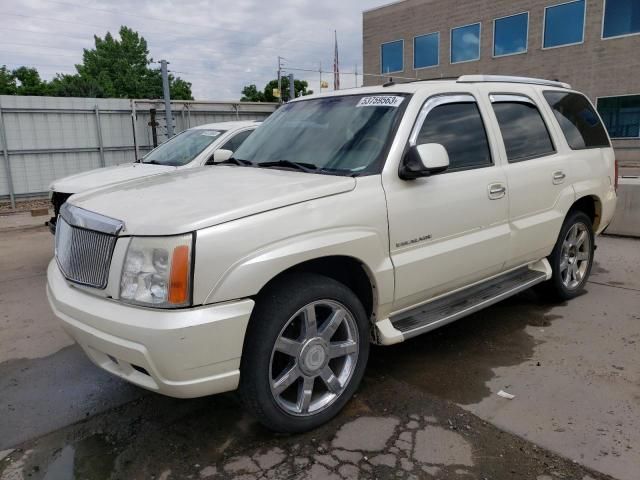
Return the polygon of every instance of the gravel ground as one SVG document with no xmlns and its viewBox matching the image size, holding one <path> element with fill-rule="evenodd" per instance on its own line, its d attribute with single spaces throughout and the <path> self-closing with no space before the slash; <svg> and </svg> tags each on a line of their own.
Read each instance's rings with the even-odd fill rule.
<svg viewBox="0 0 640 480">
<path fill-rule="evenodd" d="M 36 198 L 38 199 L 20 200 L 16 201 L 16 208 L 17 209 L 13 210 L 9 201 L 0 201 L 0 214 L 8 213 L 27 212 L 33 209 L 49 208 L 51 204 L 48 198 Z"/>
</svg>

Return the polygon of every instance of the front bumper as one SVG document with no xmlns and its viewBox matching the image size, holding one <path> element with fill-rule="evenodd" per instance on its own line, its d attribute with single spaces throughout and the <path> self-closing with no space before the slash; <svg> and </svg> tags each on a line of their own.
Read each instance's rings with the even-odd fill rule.
<svg viewBox="0 0 640 480">
<path fill-rule="evenodd" d="M 173 397 L 193 398 L 237 389 L 240 373 L 240 361 L 246 328 L 254 305 L 253 299 L 179 310 L 165 310 L 135 307 L 92 295 L 68 283 L 53 259 L 48 268 L 47 294 L 51 308 L 62 322 L 65 329 L 77 342 L 96 365 L 138 386 Z"/>
</svg>

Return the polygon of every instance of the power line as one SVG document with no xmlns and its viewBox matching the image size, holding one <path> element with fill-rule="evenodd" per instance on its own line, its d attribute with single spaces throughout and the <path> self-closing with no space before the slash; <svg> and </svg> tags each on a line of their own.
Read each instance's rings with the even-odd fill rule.
<svg viewBox="0 0 640 480">
<path fill-rule="evenodd" d="M 29 43 L 7 42 L 0 41 L 0 45 L 11 45 L 37 48 L 42 49 L 67 50 L 69 49 L 65 47 L 59 47 L 38 43 Z M 206 60 L 206 58 L 202 56 L 192 56 L 178 55 L 176 62 L 184 59 L 198 61 Z M 65 54 L 47 53 L 47 55 L 53 56 L 81 58 L 82 56 L 82 51 L 78 54 Z M 240 67 L 247 67 L 247 62 L 233 62 L 223 61 L 223 65 L 232 65 Z M 271 64 L 266 62 L 262 63 L 253 63 L 250 65 L 266 67 Z M 215 52 L 216 50 L 204 47 L 203 51 Z M 19 53 L 22 55 L 31 55 L 27 52 L 7 52 L 10 53 Z"/>
<path fill-rule="evenodd" d="M 50 45 L 34 44 L 26 43 L 10 42 L 6 42 L 0 41 L 0 45 L 6 45 L 21 46 L 41 48 L 61 50 L 68 50 L 68 48 L 51 46 Z M 76 57 L 79 55 L 65 54 L 48 54 L 46 55 L 65 56 L 71 56 Z M 12 52 L 15 53 L 23 53 L 21 52 Z M 11 51 L 7 53 L 12 53 Z"/>
<path fill-rule="evenodd" d="M 55 3 L 70 6 L 77 8 L 82 8 L 105 12 L 114 14 L 121 15 L 164 23 L 174 25 L 182 25 L 190 27 L 195 27 L 209 29 L 213 27 L 209 24 L 200 24 L 189 22 L 182 22 L 174 19 L 170 19 L 148 15 L 144 15 L 136 14 L 125 11 L 100 8 L 96 7 L 57 0 L 49 0 L 50 3 Z M 215 30 L 220 30 L 233 33 L 246 34 L 251 33 L 246 31 L 215 26 Z M 313 44 L 321 46 L 321 44 L 307 40 L 302 43 Z"/>
<path fill-rule="evenodd" d="M 86 41 L 86 37 L 79 37 L 65 34 L 57 32 L 43 31 L 30 30 L 14 28 L 9 27 L 2 25 L 2 31 L 13 31 L 31 35 L 34 34 L 43 35 L 47 35 L 47 37 L 62 37 L 71 39 L 75 40 Z"/>
<path fill-rule="evenodd" d="M 162 19 L 156 17 L 133 14 L 118 10 L 118 11 L 59 1 L 49 0 L 50 2 L 79 8 L 83 8 L 139 18 L 153 21 L 198 28 L 205 28 L 211 31 L 223 31 L 240 34 L 247 35 L 251 33 L 250 31 L 237 30 L 216 26 L 214 30 L 210 25 L 204 25 L 187 22 L 181 22 L 176 20 Z M 4 15 L 8 15 L 27 18 L 86 26 L 90 26 L 96 28 L 111 28 L 105 25 L 90 24 L 85 22 L 66 20 L 55 18 L 40 17 L 31 15 L 7 12 L 3 12 Z M 184 35 L 161 32 L 153 31 L 135 30 L 146 35 L 162 35 L 163 37 L 170 36 L 184 38 Z M 301 40 L 296 39 L 296 44 L 301 43 L 325 47 L 325 45 L 320 43 L 307 40 Z M 255 43 L 234 41 L 232 42 L 226 42 L 246 46 L 255 46 Z M 268 47 L 274 49 L 279 47 Z"/>
<path fill-rule="evenodd" d="M 86 26 L 100 29 L 104 29 L 108 31 L 112 29 L 110 26 L 93 24 L 83 22 L 44 17 L 14 13 L 3 12 L 4 15 L 14 16 L 29 19 L 34 19 L 49 22 L 66 23 L 66 24 Z M 221 46 L 237 46 L 252 47 L 257 50 L 278 51 L 282 51 L 282 45 L 276 46 L 261 46 L 255 43 L 248 43 L 229 40 L 225 40 L 220 41 Z M 135 29 L 136 32 L 142 34 L 147 37 L 158 35 L 167 38 L 185 39 L 191 36 L 165 32 L 161 32 Z M 290 53 L 305 54 L 305 52 L 299 51 L 289 50 L 290 47 L 283 48 Z M 83 40 L 79 37 L 65 36 L 66 38 L 70 38 L 78 40 Z M 51 36 L 61 35 L 56 32 L 46 33 Z M 11 30 L 24 32 L 23 30 L 13 29 Z M 88 34 L 93 37 L 94 33 Z M 296 41 L 296 44 L 305 42 L 300 42 Z M 239 31 L 237 33 L 247 33 Z M 200 42 L 201 38 L 196 41 Z M 321 44 L 312 43 L 316 45 Z"/>
</svg>

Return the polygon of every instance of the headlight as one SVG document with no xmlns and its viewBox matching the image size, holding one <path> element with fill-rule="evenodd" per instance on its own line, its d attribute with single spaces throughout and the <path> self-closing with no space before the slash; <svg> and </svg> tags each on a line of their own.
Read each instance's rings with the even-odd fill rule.
<svg viewBox="0 0 640 480">
<path fill-rule="evenodd" d="M 175 308 L 189 305 L 191 300 L 191 263 L 193 238 L 192 234 L 164 237 L 133 237 L 128 247 L 123 267 L 120 284 L 120 299 L 125 302 L 164 308 Z"/>
</svg>

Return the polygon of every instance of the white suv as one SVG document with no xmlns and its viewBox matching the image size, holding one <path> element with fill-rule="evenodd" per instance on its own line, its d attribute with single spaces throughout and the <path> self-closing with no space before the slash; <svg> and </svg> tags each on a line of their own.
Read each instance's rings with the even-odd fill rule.
<svg viewBox="0 0 640 480">
<path fill-rule="evenodd" d="M 213 163 L 213 154 L 217 152 L 218 161 L 228 158 L 244 141 L 261 122 L 255 121 L 233 121 L 202 125 L 183 131 L 149 152 L 139 162 L 122 164 L 90 170 L 55 180 L 49 185 L 50 199 L 55 213 L 48 223 L 50 231 L 55 234 L 56 222 L 61 206 L 71 195 L 96 188 L 133 179 L 189 168 L 199 167 Z"/>
<path fill-rule="evenodd" d="M 610 223 L 616 203 L 614 153 L 600 119 L 589 100 L 565 84 L 534 79 L 474 76 L 451 81 L 428 81 L 364 88 L 296 99 L 280 108 L 224 163 L 203 172 L 198 169 L 152 177 L 73 196 L 61 211 L 56 238 L 56 258 L 48 268 L 48 294 L 51 306 L 68 331 L 97 365 L 144 388 L 175 397 L 197 397 L 239 388 L 244 404 L 267 426 L 278 431 L 304 431 L 327 421 L 345 405 L 362 378 L 371 344 L 391 345 L 422 334 L 537 284 L 563 300 L 576 296 L 586 283 L 593 262 L 594 236 Z"/>
</svg>

